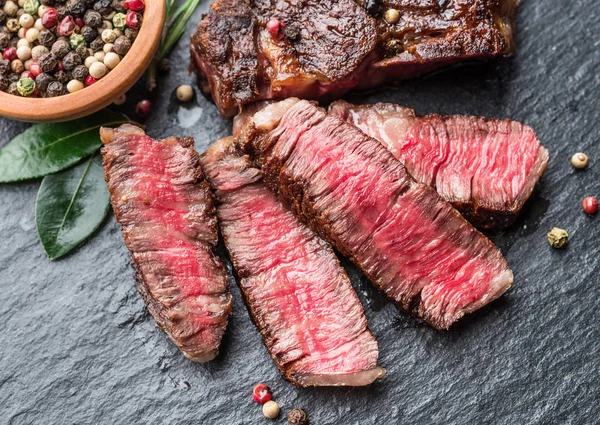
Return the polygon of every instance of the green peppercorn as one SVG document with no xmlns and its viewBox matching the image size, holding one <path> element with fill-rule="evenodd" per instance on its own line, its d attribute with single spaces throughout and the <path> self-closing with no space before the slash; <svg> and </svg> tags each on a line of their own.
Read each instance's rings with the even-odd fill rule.
<svg viewBox="0 0 600 425">
<path fill-rule="evenodd" d="M 116 13 L 112 19 L 112 21 L 114 28 L 121 29 L 125 28 L 126 24 L 126 15 L 122 13 Z"/>
<path fill-rule="evenodd" d="M 102 24 L 103 19 L 100 13 L 96 11 L 92 10 L 87 10 L 84 16 L 84 21 L 85 25 L 94 28 L 99 28 Z"/>
<path fill-rule="evenodd" d="M 85 40 L 86 42 L 91 43 L 98 35 L 98 31 L 94 28 L 90 26 L 86 26 L 81 29 L 81 34 Z"/>
<path fill-rule="evenodd" d="M 49 30 L 43 29 L 45 30 L 40 31 L 38 37 L 38 43 L 48 48 L 51 48 L 55 42 L 56 38 L 53 32 Z"/>
<path fill-rule="evenodd" d="M 122 56 L 123 56 L 128 52 L 131 47 L 132 42 L 125 36 L 119 36 L 115 41 L 113 47 L 113 51 L 118 54 Z"/>
<path fill-rule="evenodd" d="M 10 44 L 10 39 L 11 39 L 10 35 L 4 32 L 0 32 L 0 49 L 4 49 L 8 47 Z"/>
<path fill-rule="evenodd" d="M 23 8 L 25 12 L 31 15 L 36 15 L 40 5 L 38 1 L 36 0 L 25 0 L 24 5 L 23 3 Z"/>
<path fill-rule="evenodd" d="M 81 57 L 76 53 L 74 52 L 70 52 L 62 59 L 63 66 L 66 71 L 71 71 L 76 67 L 80 65 L 81 65 L 82 61 Z"/>
<path fill-rule="evenodd" d="M 53 43 L 51 50 L 52 54 L 56 56 L 58 58 L 62 58 L 70 51 L 70 47 L 68 42 L 64 39 L 60 39 Z"/>
<path fill-rule="evenodd" d="M 75 33 L 72 33 L 70 37 L 70 44 L 71 48 L 75 50 L 78 46 L 87 44 L 86 43 L 86 41 L 83 35 Z"/>
<path fill-rule="evenodd" d="M 75 67 L 72 72 L 72 77 L 77 80 L 80 81 L 85 81 L 86 77 L 89 75 L 89 71 L 87 67 L 84 65 L 80 65 L 76 67 Z"/>
<path fill-rule="evenodd" d="M 65 71 L 59 71 L 54 74 L 55 79 L 62 84 L 66 84 L 70 79 L 68 75 Z"/>
<path fill-rule="evenodd" d="M 62 95 L 64 91 L 64 87 L 63 84 L 57 81 L 53 81 L 48 85 L 47 90 L 46 92 L 48 97 L 54 97 Z"/>
<path fill-rule="evenodd" d="M 24 97 L 29 96 L 35 91 L 36 85 L 33 79 L 29 78 L 21 78 L 17 83 L 17 90 L 20 95 Z"/>
<path fill-rule="evenodd" d="M 46 54 L 45 54 L 39 59 L 38 63 L 43 72 L 52 72 L 58 68 L 58 60 L 56 55 L 52 53 L 48 53 Z"/>
<path fill-rule="evenodd" d="M 53 82 L 54 80 L 49 74 L 43 73 L 37 76 L 35 80 L 36 84 L 36 85 L 40 91 L 45 92 L 48 88 L 49 84 Z"/>
<path fill-rule="evenodd" d="M 6 25 L 7 29 L 11 32 L 13 33 L 17 33 L 21 27 L 18 20 L 19 19 L 14 19 L 11 19 L 7 20 Z"/>
</svg>

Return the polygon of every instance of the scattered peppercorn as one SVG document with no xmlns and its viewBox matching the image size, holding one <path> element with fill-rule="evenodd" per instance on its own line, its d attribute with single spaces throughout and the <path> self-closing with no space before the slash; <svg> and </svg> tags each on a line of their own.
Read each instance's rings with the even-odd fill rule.
<svg viewBox="0 0 600 425">
<path fill-rule="evenodd" d="M 578 169 L 582 169 L 586 167 L 587 167 L 589 160 L 586 154 L 582 153 L 579 152 L 574 154 L 571 159 L 571 162 L 574 167 Z"/>
<path fill-rule="evenodd" d="M 295 408 L 288 413 L 288 423 L 292 425 L 307 425 L 308 423 L 308 416 L 305 410 L 300 408 Z"/>
<path fill-rule="evenodd" d="M 273 18 L 269 21 L 268 21 L 266 25 L 267 29 L 273 38 L 279 39 L 283 39 L 285 35 L 284 31 L 285 27 L 285 24 L 278 19 L 277 18 Z"/>
<path fill-rule="evenodd" d="M 569 239 L 568 234 L 565 229 L 555 228 L 551 229 L 547 236 L 550 244 L 553 248 L 560 249 L 564 248 L 568 243 Z"/>
<path fill-rule="evenodd" d="M 260 404 L 264 404 L 272 399 L 272 393 L 271 389 L 267 385 L 263 383 L 259 383 L 254 386 L 252 396 L 253 396 L 253 400 Z"/>
<path fill-rule="evenodd" d="M 599 208 L 599 203 L 597 198 L 593 197 L 585 197 L 582 202 L 582 206 L 584 210 L 587 214 L 593 215 L 597 213 Z"/>
<path fill-rule="evenodd" d="M 398 10 L 396 9 L 391 8 L 385 11 L 384 18 L 389 24 L 395 24 L 399 22 L 400 18 L 400 14 Z"/>
<path fill-rule="evenodd" d="M 126 99 L 127 99 L 125 94 L 121 94 L 113 103 L 118 106 L 119 106 L 123 105 L 126 101 Z"/>
<path fill-rule="evenodd" d="M 150 112 L 151 108 L 151 104 L 149 100 L 141 100 L 136 106 L 136 113 L 139 117 L 144 118 L 148 116 Z"/>
<path fill-rule="evenodd" d="M 157 67 L 157 71 L 159 75 L 163 76 L 167 75 L 170 71 L 170 61 L 166 58 L 162 58 L 158 63 Z"/>
<path fill-rule="evenodd" d="M 280 412 L 280 408 L 278 404 L 274 401 L 271 400 L 266 402 L 263 406 L 263 413 L 265 417 L 272 419 L 274 419 L 278 417 Z"/>
</svg>

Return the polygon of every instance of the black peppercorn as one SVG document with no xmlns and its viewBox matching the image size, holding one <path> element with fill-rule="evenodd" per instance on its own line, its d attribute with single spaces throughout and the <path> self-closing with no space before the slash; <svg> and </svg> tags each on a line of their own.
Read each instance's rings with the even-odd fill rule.
<svg viewBox="0 0 600 425">
<path fill-rule="evenodd" d="M 54 97 L 62 95 L 64 91 L 64 87 L 63 84 L 57 81 L 52 81 L 48 86 L 46 92 L 48 97 Z"/>
<path fill-rule="evenodd" d="M 99 0 L 95 3 L 94 4 L 93 9 L 98 12 L 102 15 L 109 14 L 111 11 L 111 0 Z"/>
<path fill-rule="evenodd" d="M 41 31 L 40 30 L 38 37 L 38 43 L 48 48 L 51 48 L 54 43 L 56 39 L 54 33 L 51 31 L 45 29 Z"/>
<path fill-rule="evenodd" d="M 20 79 L 20 75 L 18 74 L 13 73 L 9 74 L 8 78 L 10 82 L 16 82 Z"/>
<path fill-rule="evenodd" d="M 12 82 L 6 92 L 12 95 L 19 95 L 17 87 L 17 82 Z"/>
<path fill-rule="evenodd" d="M 10 61 L 6 59 L 0 59 L 0 75 L 5 75 L 9 73 L 10 71 Z"/>
<path fill-rule="evenodd" d="M 88 51 L 88 50 L 85 44 L 80 44 L 75 50 L 75 52 L 83 59 L 89 56 Z"/>
<path fill-rule="evenodd" d="M 68 15 L 68 11 L 67 7 L 63 5 L 60 5 L 55 8 L 56 9 L 59 20 L 61 20 L 66 16 Z"/>
<path fill-rule="evenodd" d="M 297 408 L 292 410 L 288 413 L 288 420 L 289 424 L 294 425 L 304 425 L 308 424 L 308 415 L 303 409 Z"/>
<path fill-rule="evenodd" d="M 40 57 L 38 63 L 43 72 L 51 72 L 55 71 L 58 67 L 58 61 L 57 56 L 56 56 L 52 53 L 47 53 Z"/>
<path fill-rule="evenodd" d="M 99 28 L 102 24 L 103 19 L 100 13 L 96 11 L 92 10 L 87 10 L 84 16 L 84 22 L 86 26 L 89 26 L 93 28 Z"/>
<path fill-rule="evenodd" d="M 60 39 L 58 40 L 52 44 L 51 51 L 57 58 L 62 58 L 70 51 L 70 47 L 68 42 L 64 39 Z"/>
<path fill-rule="evenodd" d="M 59 82 L 63 84 L 67 83 L 70 79 L 68 75 L 65 71 L 59 71 L 54 74 L 55 79 Z"/>
<path fill-rule="evenodd" d="M 170 71 L 170 62 L 167 58 L 163 58 L 158 62 L 157 66 L 157 70 L 159 75 L 163 76 L 167 75 Z"/>
<path fill-rule="evenodd" d="M 0 32 L 0 49 L 4 49 L 9 46 L 11 36 L 4 32 Z"/>
<path fill-rule="evenodd" d="M 68 0 L 66 6 L 68 10 L 72 15 L 77 16 L 83 16 L 86 11 L 87 7 L 86 6 L 86 2 L 83 0 Z"/>
<path fill-rule="evenodd" d="M 19 41 L 19 37 L 13 37 L 12 39 L 11 37 L 10 44 L 11 46 L 16 48 Z"/>
<path fill-rule="evenodd" d="M 117 12 L 124 12 L 125 10 L 124 4 L 123 0 L 113 0 L 111 4 L 112 9 L 116 11 Z"/>
<path fill-rule="evenodd" d="M 133 42 L 137 37 L 139 33 L 139 31 L 135 29 L 127 27 L 125 30 L 125 35 L 129 40 Z"/>
<path fill-rule="evenodd" d="M 98 31 L 90 26 L 84 26 L 81 30 L 81 34 L 84 38 L 86 42 L 91 43 L 98 35 Z"/>
<path fill-rule="evenodd" d="M 132 42 L 125 36 L 119 36 L 115 41 L 113 47 L 113 51 L 118 54 L 122 56 L 123 56 L 128 52 L 131 47 Z"/>
<path fill-rule="evenodd" d="M 284 31 L 285 37 L 292 41 L 295 41 L 299 39 L 300 33 L 299 29 L 295 26 L 294 25 L 290 25 L 290 26 L 285 27 Z"/>
<path fill-rule="evenodd" d="M 72 71 L 76 66 L 81 65 L 82 61 L 81 57 L 76 53 L 74 52 L 70 52 L 62 59 L 63 66 L 66 71 Z"/>
<path fill-rule="evenodd" d="M 7 17 L 5 12 L 1 9 L 0 10 L 0 25 L 3 25 L 5 22 Z"/>
<path fill-rule="evenodd" d="M 56 4 L 56 0 L 40 0 L 40 3 L 45 6 L 52 7 L 54 7 Z"/>
<path fill-rule="evenodd" d="M 45 92 L 48 88 L 49 84 L 53 82 L 54 80 L 51 76 L 45 73 L 42 73 L 37 76 L 35 80 L 36 84 L 36 86 L 40 91 Z"/>
<path fill-rule="evenodd" d="M 94 52 L 101 51 L 103 48 L 104 44 L 103 40 L 99 37 L 98 37 L 90 43 L 90 47 Z"/>
<path fill-rule="evenodd" d="M 89 71 L 87 67 L 83 65 L 78 65 L 80 66 L 75 67 L 72 72 L 72 77 L 75 79 L 83 82 L 89 74 Z"/>
<path fill-rule="evenodd" d="M 10 86 L 10 82 L 7 77 L 3 76 L 5 75 L 0 75 L 0 91 L 5 91 Z"/>
</svg>

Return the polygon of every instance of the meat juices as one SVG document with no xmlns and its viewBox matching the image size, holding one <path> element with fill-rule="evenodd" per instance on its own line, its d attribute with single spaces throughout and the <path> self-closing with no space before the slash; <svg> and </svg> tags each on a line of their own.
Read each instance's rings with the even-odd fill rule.
<svg viewBox="0 0 600 425">
<path fill-rule="evenodd" d="M 140 128 L 126 124 L 117 129 L 101 128 L 103 163 L 113 208 L 131 255 L 139 290 L 156 322 L 187 357 L 193 361 L 206 362 L 216 357 L 231 311 L 231 297 L 228 277 L 214 250 L 218 240 L 217 221 L 209 187 L 200 168 L 198 155 L 193 148 L 193 139 L 170 138 L 158 141 L 151 139 Z"/>
<path fill-rule="evenodd" d="M 447 329 L 463 315 L 474 311 L 503 294 L 512 284 L 513 276 L 504 258 L 488 239 L 476 230 L 432 189 L 413 180 L 402 165 L 379 143 L 356 128 L 306 101 L 289 99 L 267 106 L 247 120 L 245 126 L 238 126 L 238 141 L 262 169 L 265 182 L 297 215 L 344 254 L 352 259 L 374 283 L 403 308 L 439 329 Z"/>
<path fill-rule="evenodd" d="M 368 328 L 363 309 L 346 274 L 330 246 L 294 217 L 264 184 L 259 170 L 251 166 L 249 158 L 236 150 L 231 137 L 215 142 L 201 158 L 202 166 L 214 192 L 221 232 L 240 281 L 241 289 L 251 313 L 269 351 L 284 376 L 296 386 L 310 386 L 367 385 L 385 374 L 385 370 L 377 366 L 378 344 Z"/>
<path fill-rule="evenodd" d="M 542 145 L 531 128 L 520 123 L 508 120 L 487 119 L 473 116 L 442 116 L 436 115 L 416 116 L 412 109 L 392 104 L 354 105 L 339 100 L 329 107 L 329 113 L 345 120 L 379 141 L 398 159 L 403 163 L 413 178 L 433 188 L 464 215 L 471 222 L 481 228 L 494 229 L 506 227 L 513 223 L 524 204 L 533 191 L 535 185 L 547 167 L 548 152 Z"/>
<path fill-rule="evenodd" d="M 215 0 L 191 39 L 192 66 L 196 71 L 204 92 L 210 93 L 222 114 L 232 117 L 245 105 L 258 100 L 286 98 L 292 96 L 320 100 L 334 100 L 352 89 L 368 89 L 402 79 L 415 77 L 453 63 L 471 59 L 484 59 L 512 54 L 515 47 L 515 19 L 518 0 L 398 0 L 394 1 L 314 0 L 293 1 L 255 0 Z M 395 24 L 384 20 L 384 12 L 390 8 L 398 9 L 400 18 Z M 267 23 L 276 18 L 282 34 L 272 35 L 267 28 Z"/>
</svg>

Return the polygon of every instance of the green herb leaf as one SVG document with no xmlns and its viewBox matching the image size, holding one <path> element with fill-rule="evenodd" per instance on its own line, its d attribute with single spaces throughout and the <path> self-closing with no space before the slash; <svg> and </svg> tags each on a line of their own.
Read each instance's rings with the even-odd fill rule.
<svg viewBox="0 0 600 425">
<path fill-rule="evenodd" d="M 66 254 L 90 236 L 100 225 L 108 212 L 110 203 L 108 190 L 104 178 L 102 165 L 98 155 L 92 155 L 90 159 L 69 169 L 53 175 L 46 176 L 42 182 L 36 200 L 36 212 L 35 216 L 38 233 L 49 259 L 54 260 Z"/>
<path fill-rule="evenodd" d="M 158 56 L 161 59 L 168 55 L 179 39 L 185 30 L 188 21 L 199 4 L 200 0 L 186 0 L 184 4 L 179 7 L 173 14 L 172 21 L 168 23 L 169 27 L 166 37 L 160 48 Z"/>
<path fill-rule="evenodd" d="M 40 124 L 34 125 L 16 137 L 0 150 L 0 182 L 11 182 L 40 177 L 65 169 L 94 153 L 101 145 L 98 133 L 98 129 L 102 126 L 116 126 L 131 121 L 125 116 L 106 109 L 95 114 L 85 118 L 69 122 L 50 124 Z"/>
</svg>

